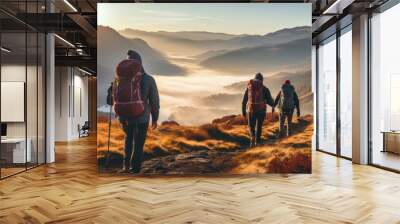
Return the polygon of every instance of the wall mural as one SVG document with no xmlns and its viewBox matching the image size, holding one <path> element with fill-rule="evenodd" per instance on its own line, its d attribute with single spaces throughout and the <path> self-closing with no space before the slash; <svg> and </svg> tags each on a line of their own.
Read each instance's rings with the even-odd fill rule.
<svg viewBox="0 0 400 224">
<path fill-rule="evenodd" d="M 311 82 L 311 4 L 264 4 L 260 3 L 238 4 L 231 3 L 211 4 L 133 4 L 105 3 L 98 5 L 98 144 L 98 166 L 100 172 L 110 172 L 152 174 L 243 174 L 266 173 L 311 173 L 311 144 L 313 132 L 313 96 Z"/>
</svg>

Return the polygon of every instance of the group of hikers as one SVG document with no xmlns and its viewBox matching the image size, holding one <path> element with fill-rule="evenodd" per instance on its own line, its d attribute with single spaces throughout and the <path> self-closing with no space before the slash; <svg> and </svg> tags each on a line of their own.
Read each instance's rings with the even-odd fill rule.
<svg viewBox="0 0 400 224">
<path fill-rule="evenodd" d="M 112 106 L 125 134 L 124 156 L 122 172 L 139 173 L 141 169 L 143 150 L 151 117 L 151 125 L 152 129 L 156 129 L 159 115 L 160 105 L 159 95 L 155 79 L 144 70 L 140 54 L 135 51 L 129 50 L 127 59 L 123 60 L 117 65 L 115 81 L 113 82 L 108 90 L 107 103 Z M 297 111 L 297 116 L 300 116 L 299 101 L 298 96 L 289 80 L 285 81 L 274 101 L 269 90 L 263 83 L 263 74 L 257 73 L 254 78 L 249 81 L 242 102 L 242 114 L 247 118 L 250 136 L 250 147 L 262 144 L 262 129 L 266 115 L 266 104 L 272 106 L 272 112 L 274 112 L 276 106 L 279 110 L 280 130 L 280 135 L 291 135 L 292 131 L 292 119 L 295 108 Z M 287 126 L 285 130 L 285 122 L 287 119 Z"/>
<path fill-rule="evenodd" d="M 247 118 L 250 135 L 250 147 L 252 147 L 263 144 L 261 136 L 262 136 L 262 129 L 266 115 L 267 104 L 272 107 L 273 114 L 277 106 L 279 110 L 279 136 L 282 137 L 285 135 L 289 137 L 292 133 L 292 121 L 294 110 L 297 109 L 297 117 L 300 117 L 300 108 L 299 99 L 294 87 L 289 80 L 286 80 L 281 87 L 281 89 L 275 99 L 273 99 L 269 90 L 263 83 L 264 79 L 262 73 L 257 73 L 254 78 L 248 82 L 242 102 L 242 115 Z M 285 129 L 285 123 L 287 120 L 287 125 Z"/>
</svg>

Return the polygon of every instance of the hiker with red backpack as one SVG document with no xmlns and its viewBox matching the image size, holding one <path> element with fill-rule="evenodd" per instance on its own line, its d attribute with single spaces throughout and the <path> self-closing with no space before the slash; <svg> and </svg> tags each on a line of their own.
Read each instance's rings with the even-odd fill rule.
<svg viewBox="0 0 400 224">
<path fill-rule="evenodd" d="M 250 148 L 262 144 L 262 129 L 264 120 L 266 117 L 266 103 L 272 107 L 274 106 L 274 102 L 272 98 L 271 94 L 268 88 L 263 85 L 263 76 L 260 72 L 255 75 L 255 78 L 250 80 L 247 85 L 246 91 L 245 91 L 242 103 L 242 112 L 243 116 L 247 118 L 250 135 Z"/>
<path fill-rule="evenodd" d="M 143 149 L 146 138 L 151 113 L 152 126 L 153 130 L 157 128 L 157 122 L 159 114 L 159 95 L 156 83 L 153 77 L 146 73 L 142 65 L 142 61 L 141 57 L 137 52 L 130 50 L 128 53 L 128 58 L 120 62 L 116 69 L 116 78 L 112 86 L 112 95 L 114 110 L 117 116 L 125 134 L 125 151 L 123 168 L 122 172 L 139 173 L 141 169 Z"/>
<path fill-rule="evenodd" d="M 297 117 L 300 117 L 300 108 L 298 96 L 293 85 L 292 86 L 290 80 L 286 80 L 282 86 L 280 91 L 277 96 L 274 103 L 274 106 L 278 106 L 279 111 L 280 131 L 280 137 L 283 137 L 284 135 L 289 136 L 292 134 L 292 121 L 294 110 L 295 108 L 297 111 Z M 285 131 L 285 123 L 287 119 L 287 127 Z"/>
</svg>

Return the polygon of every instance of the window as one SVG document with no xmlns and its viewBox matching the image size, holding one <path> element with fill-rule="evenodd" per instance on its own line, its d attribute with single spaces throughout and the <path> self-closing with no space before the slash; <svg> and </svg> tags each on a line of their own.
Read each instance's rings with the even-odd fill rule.
<svg viewBox="0 0 400 224">
<path fill-rule="evenodd" d="M 349 26 L 343 30 L 342 30 L 340 38 L 340 98 L 340 154 L 345 157 L 352 158 L 352 37 L 351 26 Z"/>
<path fill-rule="evenodd" d="M 337 131 L 336 126 L 336 80 L 337 75 L 336 72 L 336 36 L 333 36 L 318 46 L 318 54 L 318 97 L 317 101 L 318 111 L 318 142 L 317 149 L 332 153 L 336 153 L 336 135 Z"/>
<path fill-rule="evenodd" d="M 400 51 L 400 35 L 397 28 L 400 20 L 400 4 L 399 4 L 379 14 L 375 14 L 371 19 L 371 73 L 371 77 L 370 118 L 371 122 L 370 129 L 370 135 L 372 143 L 372 147 L 370 152 L 371 160 L 373 164 L 397 170 L 400 170 L 400 113 L 400 105 L 399 101 L 400 91 L 400 65 L 398 55 Z"/>
<path fill-rule="evenodd" d="M 390 105 L 389 103 L 390 109 L 390 113 L 389 111 L 390 117 L 389 116 L 390 123 L 390 130 L 396 131 L 400 130 L 400 101 L 398 97 L 400 93 L 400 73 L 396 74 L 390 74 Z"/>
</svg>

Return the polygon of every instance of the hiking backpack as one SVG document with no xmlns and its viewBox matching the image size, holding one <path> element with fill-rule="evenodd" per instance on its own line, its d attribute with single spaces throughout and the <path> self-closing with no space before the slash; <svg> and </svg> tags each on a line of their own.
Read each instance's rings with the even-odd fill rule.
<svg viewBox="0 0 400 224">
<path fill-rule="evenodd" d="M 292 85 L 288 84 L 284 84 L 281 89 L 280 104 L 280 108 L 284 111 L 289 111 L 294 109 L 295 107 L 294 92 L 294 88 Z"/>
<path fill-rule="evenodd" d="M 136 60 L 132 59 L 126 59 L 119 63 L 116 69 L 116 79 L 113 85 L 113 91 L 114 109 L 115 113 L 119 116 L 132 117 L 134 118 L 140 116 L 144 112 L 145 108 L 144 102 L 141 95 L 142 66 L 140 62 Z"/>
<path fill-rule="evenodd" d="M 248 113 L 251 113 L 259 111 L 267 109 L 266 108 L 266 106 L 263 95 L 263 91 L 264 87 L 262 81 L 261 81 L 255 79 L 248 81 L 247 91 L 248 89 L 248 94 L 247 109 Z"/>
</svg>

